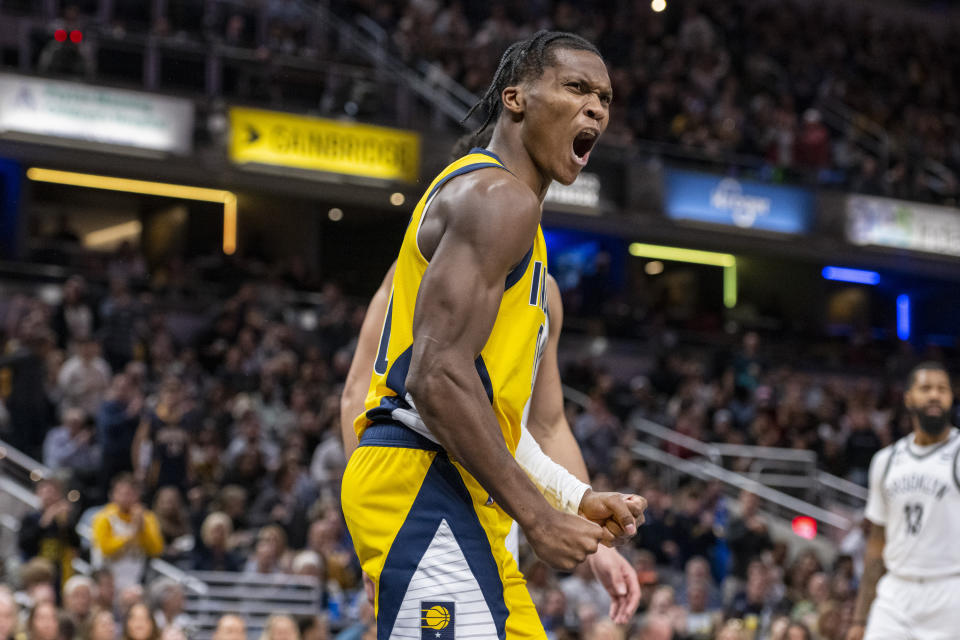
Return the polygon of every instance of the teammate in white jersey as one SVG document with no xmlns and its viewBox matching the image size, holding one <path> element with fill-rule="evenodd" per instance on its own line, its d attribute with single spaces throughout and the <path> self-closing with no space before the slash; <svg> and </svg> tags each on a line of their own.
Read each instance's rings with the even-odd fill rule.
<svg viewBox="0 0 960 640">
<path fill-rule="evenodd" d="M 912 416 L 913 433 L 878 452 L 872 460 L 869 475 L 869 495 L 865 515 L 871 526 L 864 559 L 864 569 L 854 615 L 854 622 L 846 640 L 955 640 L 960 637 L 960 547 L 957 543 L 960 527 L 960 432 L 950 424 L 950 411 L 953 401 L 949 376 L 942 364 L 927 362 L 916 366 L 909 375 L 904 404 Z"/>
</svg>

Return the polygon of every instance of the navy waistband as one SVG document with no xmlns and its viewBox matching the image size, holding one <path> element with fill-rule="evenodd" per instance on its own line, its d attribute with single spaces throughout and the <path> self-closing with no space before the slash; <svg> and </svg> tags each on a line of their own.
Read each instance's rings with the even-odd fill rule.
<svg viewBox="0 0 960 640">
<path fill-rule="evenodd" d="M 381 423 L 372 424 L 366 428 L 360 439 L 359 446 L 379 446 L 413 448 L 439 452 L 443 450 L 441 446 L 422 435 L 399 423 Z"/>
</svg>

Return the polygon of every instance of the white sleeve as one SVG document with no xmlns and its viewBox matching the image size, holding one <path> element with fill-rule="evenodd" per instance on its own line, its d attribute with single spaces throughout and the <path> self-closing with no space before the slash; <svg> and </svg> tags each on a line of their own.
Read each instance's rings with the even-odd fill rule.
<svg viewBox="0 0 960 640">
<path fill-rule="evenodd" d="M 887 503 L 883 491 L 883 479 L 888 462 L 893 452 L 891 447 L 882 450 L 873 456 L 869 469 L 868 480 L 868 497 L 864 515 L 870 521 L 881 526 L 886 526 L 887 520 Z"/>
<path fill-rule="evenodd" d="M 516 451 L 516 461 L 552 506 L 567 513 L 577 514 L 584 494 L 590 487 L 578 479 L 563 467 L 555 462 L 544 453 L 538 443 L 524 425 L 521 429 L 521 436 Z"/>
</svg>

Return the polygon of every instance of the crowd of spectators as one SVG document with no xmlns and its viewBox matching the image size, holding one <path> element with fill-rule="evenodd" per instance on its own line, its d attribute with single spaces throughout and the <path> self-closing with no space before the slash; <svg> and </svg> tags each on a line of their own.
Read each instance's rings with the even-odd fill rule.
<svg viewBox="0 0 960 640">
<path fill-rule="evenodd" d="M 667 142 L 702 151 L 708 158 L 736 154 L 765 158 L 770 167 L 794 170 L 867 193 L 938 200 L 957 197 L 960 169 L 959 92 L 950 79 L 958 73 L 957 23 L 931 28 L 929 22 L 869 14 L 849 3 L 670 0 L 666 11 L 656 14 L 647 2 L 499 2 L 343 0 L 343 11 L 361 13 L 378 22 L 392 37 L 399 54 L 409 62 L 429 61 L 479 96 L 486 87 L 507 45 L 542 28 L 575 32 L 596 43 L 611 67 L 616 102 L 604 144 L 627 146 L 639 141 Z M 825 126 L 825 109 L 839 102 L 858 114 L 853 124 L 830 130 Z M 885 145 L 871 144 L 871 122 L 890 138 Z M 922 169 L 928 159 L 948 167 L 934 176 Z"/>
<path fill-rule="evenodd" d="M 339 510 L 339 479 L 345 463 L 338 435 L 339 393 L 364 309 L 332 284 L 318 282 L 300 269 L 232 271 L 176 262 L 147 276 L 142 258 L 126 246 L 102 267 L 103 282 L 73 275 L 54 294 L 29 292 L 3 297 L 0 436 L 55 470 L 55 476 L 35 484 L 40 509 L 24 518 L 20 534 L 21 563 L 7 562 L 5 579 L 17 593 L 0 592 L 0 623 L 6 601 L 19 604 L 28 639 L 50 624 L 56 637 L 106 637 L 149 620 L 156 620 L 149 633 L 190 634 L 194 622 L 185 613 L 183 588 L 145 572 L 146 560 L 157 556 L 183 569 L 317 577 L 324 593 L 324 608 L 316 619 L 277 621 L 278 635 L 293 624 L 319 638 L 339 628 L 343 638 L 361 637 L 371 626 L 358 566 Z M 569 576 L 554 573 L 524 550 L 524 564 L 534 598 L 551 638 L 838 639 L 849 622 L 862 534 L 854 529 L 837 558 L 825 558 L 770 536 L 769 524 L 750 493 L 732 501 L 718 485 L 689 482 L 666 486 L 655 469 L 637 465 L 628 450 L 639 436 L 629 423 L 642 417 L 703 440 L 816 450 L 825 469 L 862 484 L 871 454 L 907 429 L 897 387 L 874 378 L 836 379 L 800 372 L 773 358 L 757 333 L 746 333 L 736 349 L 705 352 L 678 348 L 665 330 L 648 375 L 625 379 L 574 353 L 562 353 L 565 382 L 589 394 L 589 406 L 567 405 L 567 415 L 598 489 L 638 492 L 648 499 L 647 523 L 625 552 L 644 586 L 641 609 L 629 629 L 616 629 L 605 618 L 609 598 L 585 565 Z M 220 282 L 224 291 L 185 311 L 191 282 Z M 97 571 L 90 577 L 73 575 L 72 558 L 88 557 Z M 295 312 L 291 300 L 308 289 L 315 293 Z M 693 452 L 673 446 L 667 452 L 689 458 Z M 91 531 L 89 540 L 77 536 L 77 522 Z"/>
<path fill-rule="evenodd" d="M 954 203 L 960 190 L 960 93 L 950 80 L 960 74 L 957 27 L 950 17 L 934 27 L 935 13 L 916 19 L 872 13 L 848 3 L 671 0 L 660 14 L 644 2 L 563 1 L 468 3 L 457 0 L 336 0 L 327 6 L 351 21 L 361 15 L 383 29 L 398 57 L 411 64 L 430 63 L 478 96 L 486 88 L 505 46 L 542 28 L 574 31 L 596 43 L 610 64 L 616 100 L 605 144 L 625 147 L 644 142 L 668 143 L 710 162 L 733 163 L 776 178 L 785 171 L 794 178 L 844 186 L 863 193 Z M 312 59 L 335 57 L 335 38 L 307 2 L 297 0 L 247 0 L 206 3 L 199 0 L 171 0 L 162 15 L 153 15 L 153 5 L 135 0 L 115 0 L 108 28 L 118 37 L 128 32 L 199 41 L 214 41 L 254 51 L 262 62 L 277 54 Z M 39 60 L 41 70 L 92 76 L 96 68 L 88 44 L 49 42 Z M 319 101 L 334 109 L 351 103 L 350 112 L 390 107 L 374 98 L 363 80 L 355 86 L 327 87 Z M 72 29 L 96 22 L 103 14 L 97 0 L 67 2 L 52 29 Z M 263 95 L 283 99 L 297 98 L 247 69 L 241 81 L 261 86 Z M 180 73 L 175 64 L 167 72 Z"/>
</svg>

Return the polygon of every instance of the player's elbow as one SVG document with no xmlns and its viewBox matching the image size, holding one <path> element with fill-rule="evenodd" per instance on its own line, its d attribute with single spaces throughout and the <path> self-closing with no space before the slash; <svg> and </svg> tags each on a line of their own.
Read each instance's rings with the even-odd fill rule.
<svg viewBox="0 0 960 640">
<path fill-rule="evenodd" d="M 429 366 L 424 366 L 413 363 L 408 373 L 405 386 L 415 405 L 421 413 L 433 413 L 433 405 L 448 400 L 456 385 L 456 376 L 451 365 L 443 357 L 437 357 L 427 360 L 430 362 Z"/>
</svg>

